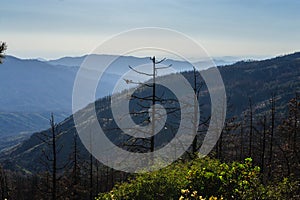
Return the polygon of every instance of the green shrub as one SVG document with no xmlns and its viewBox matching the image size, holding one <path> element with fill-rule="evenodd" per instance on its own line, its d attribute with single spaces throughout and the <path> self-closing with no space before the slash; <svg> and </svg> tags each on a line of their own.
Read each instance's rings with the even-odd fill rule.
<svg viewBox="0 0 300 200">
<path fill-rule="evenodd" d="M 244 163 L 234 162 L 229 164 L 223 163 L 219 161 L 206 158 L 205 160 L 198 160 L 194 161 L 189 170 L 187 178 L 189 183 L 186 188 L 192 191 L 196 191 L 204 197 L 209 199 L 212 195 L 219 198 L 232 199 L 251 199 L 253 195 L 257 194 L 257 190 L 260 185 L 259 174 L 260 168 L 252 166 L 252 158 L 247 158 Z"/>
<path fill-rule="evenodd" d="M 136 175 L 134 179 L 129 180 L 128 182 L 116 185 L 110 193 L 102 193 L 96 198 L 99 200 L 154 200 L 158 199 L 163 200 L 177 199 L 184 200 L 199 200 L 238 199 L 286 199 L 291 197 L 291 192 L 297 191 L 299 186 L 298 182 L 292 182 L 286 179 L 277 186 L 270 186 L 264 187 L 260 181 L 260 168 L 252 165 L 252 159 L 248 158 L 242 163 L 238 162 L 226 163 L 222 163 L 218 160 L 207 158 L 199 159 L 186 163 L 178 162 L 158 171 L 141 174 Z"/>
<path fill-rule="evenodd" d="M 161 170 L 153 172 L 149 172 L 142 174 L 136 175 L 134 179 L 128 181 L 127 183 L 117 184 L 111 192 L 99 195 L 98 199 L 116 200 L 123 199 L 133 200 L 135 199 L 139 200 L 158 199 L 178 199 L 180 195 L 180 191 L 183 186 L 187 185 L 188 181 L 185 177 L 188 166 L 181 163 L 177 163 Z"/>
<path fill-rule="evenodd" d="M 261 190 L 262 192 L 262 199 L 272 199 L 277 200 L 288 199 L 290 200 L 295 199 L 300 199 L 300 182 L 298 181 L 293 181 L 292 179 L 288 178 L 284 178 L 282 181 L 271 185 L 269 185 Z"/>
</svg>

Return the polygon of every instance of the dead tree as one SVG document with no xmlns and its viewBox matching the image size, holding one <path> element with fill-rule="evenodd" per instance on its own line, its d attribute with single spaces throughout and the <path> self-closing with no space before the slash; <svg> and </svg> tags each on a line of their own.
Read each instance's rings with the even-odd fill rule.
<svg viewBox="0 0 300 200">
<path fill-rule="evenodd" d="M 240 160 L 243 160 L 244 158 L 244 126 L 243 121 L 241 121 L 240 126 Z"/>
<path fill-rule="evenodd" d="M 198 151 L 199 151 L 200 147 L 199 142 L 200 144 L 199 135 L 200 134 L 202 133 L 200 132 L 205 132 L 207 128 L 209 125 L 210 116 L 203 116 L 202 113 L 203 115 L 201 108 L 200 111 L 201 115 L 199 117 L 198 109 L 204 105 L 199 102 L 200 100 L 201 90 L 204 85 L 203 81 L 201 80 L 200 75 L 197 71 L 195 67 L 193 67 L 193 80 L 192 85 L 194 92 L 193 107 L 194 112 L 192 113 L 193 115 L 193 128 L 192 126 L 193 135 L 195 136 L 192 145 L 192 150 L 191 148 L 192 153 L 190 157 L 195 158 Z"/>
<path fill-rule="evenodd" d="M 92 156 L 93 152 L 93 148 L 92 143 L 93 139 L 91 131 L 89 133 L 90 151 L 91 149 L 89 160 L 89 199 L 92 200 L 93 198 L 93 154 Z"/>
<path fill-rule="evenodd" d="M 8 185 L 7 176 L 4 169 L 0 166 L 0 189 L 1 199 L 7 199 L 9 196 L 9 189 Z"/>
<path fill-rule="evenodd" d="M 94 199 L 93 198 L 93 157 L 91 153 L 90 156 L 90 162 L 89 160 L 90 166 L 89 179 L 90 181 L 89 186 L 89 190 L 90 200 Z"/>
<path fill-rule="evenodd" d="M 279 125 L 278 130 L 278 137 L 276 141 L 275 140 L 276 144 L 281 152 L 282 157 L 280 161 L 283 159 L 285 161 L 286 167 L 287 172 L 285 173 L 289 176 L 292 172 L 294 175 L 299 174 L 299 166 L 300 161 L 298 153 L 299 151 L 299 138 L 298 134 L 300 129 L 299 128 L 299 118 L 300 112 L 299 108 L 300 104 L 297 93 L 296 96 L 289 101 L 289 110 L 287 118 Z"/>
<path fill-rule="evenodd" d="M 152 94 L 149 96 L 145 97 L 134 95 L 133 94 L 131 99 L 135 99 L 137 100 L 146 102 L 149 101 L 151 102 L 151 111 L 150 116 L 143 122 L 147 123 L 151 123 L 151 130 L 150 137 L 144 138 L 139 138 L 143 140 L 143 144 L 137 143 L 142 140 L 135 139 L 137 138 L 132 139 L 125 144 L 124 146 L 134 147 L 135 148 L 143 151 L 147 151 L 154 152 L 155 148 L 155 129 L 157 121 L 156 118 L 157 113 L 156 112 L 156 103 L 166 101 L 166 99 L 162 99 L 162 98 L 157 96 L 157 84 L 156 86 L 157 71 L 160 69 L 164 69 L 172 66 L 170 65 L 166 67 L 158 67 L 156 66 L 166 60 L 164 59 L 160 60 L 156 60 L 155 56 L 154 56 L 149 59 L 152 61 L 152 73 L 147 73 L 140 71 L 136 70 L 130 66 L 129 67 L 130 69 L 139 74 L 148 76 L 148 77 L 152 78 L 152 84 L 136 82 L 129 80 L 125 79 L 126 83 L 136 84 L 143 87 L 150 88 L 152 89 Z M 147 111 L 143 111 L 137 112 L 133 111 L 133 112 L 129 114 L 139 115 L 144 115 L 148 113 L 150 108 L 141 104 L 137 104 L 143 109 L 148 109 Z M 149 146 L 146 144 L 149 143 Z"/>
<path fill-rule="evenodd" d="M 42 141 L 43 143 L 47 145 L 48 149 L 42 149 L 42 152 L 43 156 L 40 160 L 45 167 L 47 171 L 47 172 L 51 173 L 51 187 L 50 191 L 51 195 L 51 199 L 55 200 L 59 197 L 58 192 L 57 184 L 59 180 L 62 176 L 57 175 L 59 170 L 63 170 L 67 166 L 67 162 L 66 164 L 62 166 L 58 166 L 58 155 L 61 150 L 62 150 L 63 146 L 64 145 L 58 145 L 57 142 L 60 136 L 58 129 L 58 125 L 55 123 L 53 113 L 51 113 L 50 124 L 50 131 L 48 132 L 43 132 L 39 135 L 37 135 L 38 139 Z"/>
<path fill-rule="evenodd" d="M 268 179 L 270 180 L 272 174 L 273 160 L 273 144 L 274 140 L 275 124 L 275 117 L 276 101 L 275 96 L 273 93 L 271 100 L 270 98 L 271 110 L 271 119 L 270 142 L 269 157 L 268 166 L 269 170 L 268 171 Z"/>
<path fill-rule="evenodd" d="M 196 69 L 197 68 L 193 67 L 193 71 L 194 81 L 193 79 L 194 84 L 193 87 L 195 95 L 194 96 L 194 119 L 193 126 L 194 124 L 193 130 L 195 137 L 192 144 L 192 153 L 194 154 L 196 153 L 198 148 L 197 147 L 198 143 L 197 139 L 198 123 L 195 121 L 198 117 L 197 109 L 198 103 L 197 97 L 199 93 L 198 94 L 199 90 L 197 90 L 197 78 Z"/>
<path fill-rule="evenodd" d="M 53 156 L 52 165 L 52 199 L 55 200 L 57 196 L 56 179 L 57 181 L 57 149 L 56 142 L 57 138 L 56 133 L 56 123 L 55 125 L 53 114 L 51 114 L 51 118 L 50 123 L 51 127 L 52 139 L 52 152 Z"/>
<path fill-rule="evenodd" d="M 249 130 L 250 128 L 249 133 L 249 157 L 252 157 L 252 148 L 253 132 L 253 116 L 252 101 L 250 97 L 249 98 L 249 115 L 250 119 Z"/>
<path fill-rule="evenodd" d="M 76 133 L 75 132 L 73 139 L 74 140 L 73 143 L 73 149 L 74 147 L 73 154 L 73 160 L 74 158 L 73 165 L 73 184 L 76 185 L 78 184 L 78 178 L 79 180 L 78 173 L 79 169 L 78 164 L 78 156 L 79 152 L 78 147 L 78 141 L 77 137 L 78 137 Z"/>
<path fill-rule="evenodd" d="M 262 146 L 262 151 L 261 160 L 262 174 L 264 174 L 265 164 L 265 158 L 266 142 L 266 123 L 267 125 L 266 119 L 266 115 L 264 115 L 263 124 L 263 131 Z"/>
<path fill-rule="evenodd" d="M 261 146 L 260 152 L 261 150 L 260 159 L 260 164 L 262 176 L 262 180 L 264 181 L 265 166 L 266 152 L 267 135 L 267 117 L 265 113 L 260 121 L 260 125 L 262 126 L 262 132 L 260 136 L 260 148 Z"/>
<path fill-rule="evenodd" d="M 5 57 L 4 52 L 7 48 L 7 47 L 6 43 L 2 42 L 0 42 L 0 64 L 2 64 L 2 61 Z"/>
<path fill-rule="evenodd" d="M 299 162 L 300 162 L 300 158 L 298 154 L 299 150 L 299 148 L 297 148 L 298 141 L 299 137 L 299 128 L 300 108 L 300 95 L 297 93 L 296 92 L 295 98 L 290 101 L 290 111 L 293 116 L 293 143 L 292 147 L 293 149 L 293 153 L 295 154 L 298 161 Z"/>
<path fill-rule="evenodd" d="M 74 133 L 73 138 L 73 147 L 72 145 L 73 150 L 71 153 L 70 159 L 71 161 L 71 178 L 69 182 L 71 184 L 69 185 L 70 191 L 71 189 L 69 196 L 70 194 L 71 199 L 80 199 L 80 194 L 81 196 L 84 190 L 81 185 L 81 171 L 80 154 L 80 150 L 78 142 L 78 137 L 77 133 Z M 65 175 L 68 176 L 68 174 Z"/>
</svg>

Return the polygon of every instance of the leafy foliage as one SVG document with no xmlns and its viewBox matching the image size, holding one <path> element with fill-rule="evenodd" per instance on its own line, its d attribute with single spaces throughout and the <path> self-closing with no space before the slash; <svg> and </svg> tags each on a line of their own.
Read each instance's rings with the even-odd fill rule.
<svg viewBox="0 0 300 200">
<path fill-rule="evenodd" d="M 175 165 L 170 166 L 162 170 L 153 172 L 149 172 L 135 176 L 136 177 L 130 180 L 126 183 L 116 185 L 114 189 L 108 193 L 104 194 L 100 194 L 99 199 L 134 199 L 178 199 L 180 191 L 184 186 L 188 184 L 188 180 L 186 178 L 186 173 L 188 170 L 188 165 L 184 165 L 184 163 L 178 163 Z"/>
<path fill-rule="evenodd" d="M 97 200 L 141 199 L 147 200 L 154 199 L 178 199 L 182 200 L 186 199 L 282 199 L 286 199 L 287 194 L 291 194 L 299 189 L 296 182 L 292 182 L 285 178 L 277 187 L 271 186 L 265 187 L 261 184 L 260 177 L 260 168 L 252 165 L 252 158 L 246 158 L 244 162 L 222 163 L 218 160 L 206 158 L 204 159 L 197 159 L 187 163 L 179 162 L 159 171 L 136 175 L 136 177 L 128 182 L 116 185 L 109 193 L 105 193 L 99 194 Z"/>
<path fill-rule="evenodd" d="M 252 158 L 247 158 L 244 163 L 234 162 L 230 164 L 221 163 L 217 160 L 207 160 L 204 162 L 195 161 L 188 172 L 187 180 L 188 178 L 189 182 L 186 188 L 190 188 L 194 191 L 196 191 L 206 197 L 215 196 L 220 197 L 224 197 L 227 199 L 247 199 L 253 195 L 257 189 L 259 185 L 259 167 L 252 167 Z"/>
</svg>

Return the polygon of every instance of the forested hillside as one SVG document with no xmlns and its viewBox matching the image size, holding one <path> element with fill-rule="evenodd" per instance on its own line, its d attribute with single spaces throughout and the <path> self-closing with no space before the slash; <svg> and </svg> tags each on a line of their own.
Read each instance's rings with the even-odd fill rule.
<svg viewBox="0 0 300 200">
<path fill-rule="evenodd" d="M 192 86 L 197 85 L 199 92 L 198 98 L 201 111 L 201 117 L 197 135 L 196 148 L 191 147 L 181 158 L 183 162 L 178 165 L 185 169 L 180 176 L 185 177 L 191 172 L 190 178 L 178 179 L 174 180 L 177 184 L 171 185 L 170 188 L 156 188 L 155 184 L 161 184 L 160 180 L 167 187 L 169 173 L 180 173 L 182 172 L 171 169 L 173 165 L 161 171 L 165 175 L 149 174 L 154 185 L 144 190 L 143 185 L 139 189 L 137 184 L 142 184 L 148 175 L 139 177 L 105 167 L 93 158 L 85 149 L 78 137 L 72 116 L 57 124 L 53 123 L 51 128 L 42 132 L 35 133 L 26 141 L 14 148 L 2 153 L 1 160 L 5 169 L 1 171 L 7 178 L 3 184 L 6 192 L 26 189 L 29 195 L 32 187 L 39 185 L 41 191 L 51 191 L 51 178 L 53 158 L 53 139 L 56 143 L 57 179 L 53 180 L 58 184 L 58 194 L 63 198 L 80 198 L 95 197 L 100 192 L 108 192 L 118 181 L 133 180 L 127 185 L 116 187 L 116 193 L 115 198 L 110 193 L 110 199 L 151 199 L 155 197 L 146 197 L 147 193 L 162 195 L 158 199 L 169 199 L 168 193 L 171 189 L 174 198 L 189 199 L 195 191 L 204 198 L 215 197 L 230 199 L 230 193 L 234 198 L 250 199 L 257 195 L 269 195 L 274 192 L 278 192 L 279 197 L 284 197 L 288 190 L 297 191 L 299 177 L 300 115 L 300 53 L 292 54 L 261 61 L 242 61 L 231 65 L 219 67 L 226 88 L 228 104 L 226 122 L 219 140 L 209 157 L 219 160 L 197 161 L 196 166 L 208 162 L 207 167 L 212 169 L 195 172 L 188 167 L 193 166 L 194 154 L 201 144 L 205 134 L 211 113 L 210 97 L 205 84 L 199 74 L 191 71 L 181 73 L 189 80 Z M 123 134 L 114 121 L 110 108 L 110 96 L 100 99 L 95 102 L 97 114 L 97 119 L 103 127 L 108 138 L 116 144 L 130 151 L 147 152 L 150 148 L 149 144 L 131 140 L 129 136 Z M 168 124 L 155 138 L 155 148 L 161 148 L 169 141 L 177 127 L 176 110 L 177 103 L 166 101 L 165 106 L 173 106 L 174 111 L 170 112 Z M 136 112 L 145 110 L 147 103 L 132 97 L 132 102 L 129 106 Z M 172 93 L 159 86 L 156 95 L 167 100 L 173 98 Z M 92 104 L 77 112 L 90 120 Z M 149 115 L 145 113 L 138 117 L 132 116 L 136 123 L 144 123 Z M 141 88 L 133 94 L 143 96 L 147 96 L 151 90 L 146 88 Z M 274 181 L 280 185 L 276 188 L 267 185 Z M 160 78 L 172 81 L 172 74 Z M 26 187 L 21 180 L 28 180 L 31 186 Z M 222 170 L 230 176 L 223 180 Z M 225 169 L 218 169 L 219 162 L 226 162 L 222 165 Z M 227 191 L 228 187 L 233 187 L 237 191 Z M 234 161 L 243 162 L 246 158 L 245 166 Z M 296 198 L 298 194 L 294 193 L 289 198 Z M 262 187 L 268 187 L 269 190 L 258 190 Z M 37 190 L 33 195 L 42 195 Z M 284 177 L 288 177 L 289 179 L 282 182 Z M 237 166 L 237 175 L 233 168 Z M 196 184 L 191 180 L 200 181 Z M 255 195 L 250 191 L 257 191 Z M 209 185 L 212 180 L 213 186 Z M 204 188 L 199 187 L 202 183 Z M 126 91 L 120 94 L 125 95 Z M 100 199 L 104 196 L 100 195 Z"/>
</svg>

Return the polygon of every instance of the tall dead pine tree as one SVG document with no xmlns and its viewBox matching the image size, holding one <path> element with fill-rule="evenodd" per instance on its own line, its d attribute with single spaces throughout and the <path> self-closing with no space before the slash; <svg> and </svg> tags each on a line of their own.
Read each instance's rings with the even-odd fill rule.
<svg viewBox="0 0 300 200">
<path fill-rule="evenodd" d="M 57 190 L 56 186 L 57 174 L 57 154 L 56 139 L 57 141 L 56 134 L 56 125 L 54 121 L 53 112 L 51 115 L 50 123 L 51 127 L 52 141 L 52 152 L 53 156 L 52 165 L 52 199 L 55 200 L 56 198 L 56 194 Z"/>
<path fill-rule="evenodd" d="M 156 108 L 155 104 L 158 102 L 161 102 L 161 98 L 160 100 L 156 95 L 156 86 L 157 70 L 162 69 L 169 68 L 171 65 L 164 67 L 157 67 L 158 64 L 162 63 L 165 59 L 160 60 L 158 61 L 155 56 L 149 58 L 152 62 L 152 73 L 147 73 L 140 71 L 135 70 L 135 69 L 130 66 L 129 67 L 130 69 L 139 74 L 148 76 L 152 78 L 152 84 L 149 84 L 137 83 L 131 80 L 126 80 L 125 79 L 126 83 L 131 83 L 141 85 L 152 88 L 152 93 L 150 97 L 142 97 L 134 96 L 133 98 L 137 99 L 141 101 L 151 101 L 151 114 L 148 119 L 149 122 L 151 122 L 151 131 L 149 139 L 150 146 L 149 148 L 150 152 L 154 152 L 155 148 L 155 137 L 156 117 Z M 140 148 L 142 148 L 142 145 L 136 145 Z M 145 112 L 141 113 L 144 114 L 144 113 Z"/>
<path fill-rule="evenodd" d="M 42 150 L 43 156 L 41 159 L 42 164 L 43 164 L 51 175 L 51 199 L 54 200 L 58 198 L 57 191 L 57 184 L 59 178 L 61 178 L 57 176 L 57 172 L 65 167 L 66 166 L 58 168 L 57 157 L 63 146 L 62 145 L 58 145 L 57 142 L 59 135 L 57 128 L 57 125 L 54 120 L 54 116 L 52 112 L 51 114 L 50 123 L 50 131 L 48 132 L 43 132 L 39 135 L 37 135 L 38 139 L 40 139 L 42 142 L 48 146 L 48 150 L 44 149 Z"/>
</svg>

